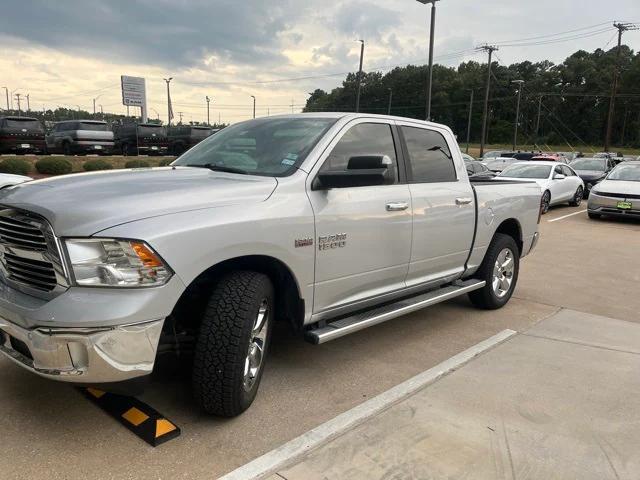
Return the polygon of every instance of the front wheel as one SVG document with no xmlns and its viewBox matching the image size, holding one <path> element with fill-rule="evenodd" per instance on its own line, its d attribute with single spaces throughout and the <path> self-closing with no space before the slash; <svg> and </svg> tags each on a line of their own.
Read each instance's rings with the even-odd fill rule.
<svg viewBox="0 0 640 480">
<path fill-rule="evenodd" d="M 208 413 L 226 417 L 234 417 L 245 411 L 255 399 L 262 375 L 274 321 L 274 291 L 271 281 L 265 274 L 249 271 L 237 271 L 229 274 L 221 279 L 212 293 L 202 319 L 195 349 L 192 380 L 195 399 L 202 409 Z"/>
<path fill-rule="evenodd" d="M 542 198 L 541 205 L 542 214 L 546 214 L 548 211 L 550 206 L 551 196 L 551 195 L 549 191 L 545 191 Z"/>
<path fill-rule="evenodd" d="M 580 186 L 576 191 L 573 198 L 569 203 L 569 205 L 575 207 L 579 206 L 582 202 L 584 194 L 584 190 L 582 186 Z"/>
<path fill-rule="evenodd" d="M 516 243 L 512 237 L 504 234 L 496 233 L 488 249 L 482 264 L 476 276 L 479 280 L 483 280 L 487 283 L 483 288 L 469 293 L 470 300 L 476 307 L 486 309 L 497 309 L 503 307 L 511 298 L 517 282 L 519 270 L 519 250 Z"/>
</svg>

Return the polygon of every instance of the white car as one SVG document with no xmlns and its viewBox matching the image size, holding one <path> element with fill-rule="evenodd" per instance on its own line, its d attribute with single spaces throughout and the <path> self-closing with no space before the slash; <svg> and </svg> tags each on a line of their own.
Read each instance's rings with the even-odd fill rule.
<svg viewBox="0 0 640 480">
<path fill-rule="evenodd" d="M 495 172 L 501 172 L 509 166 L 514 164 L 521 163 L 521 161 L 511 157 L 498 157 L 496 158 L 487 160 L 484 164 L 490 171 Z"/>
<path fill-rule="evenodd" d="M 567 202 L 572 206 L 579 206 L 582 201 L 584 189 L 584 182 L 570 166 L 551 161 L 528 161 L 514 164 L 505 168 L 496 178 L 520 181 L 535 181 L 540 186 L 542 193 L 541 209 L 543 214 L 547 212 L 550 206 Z"/>
<path fill-rule="evenodd" d="M 14 174 L 0 173 L 0 189 L 19 184 L 29 181 L 33 180 L 33 178 L 27 176 L 19 175 Z"/>
</svg>

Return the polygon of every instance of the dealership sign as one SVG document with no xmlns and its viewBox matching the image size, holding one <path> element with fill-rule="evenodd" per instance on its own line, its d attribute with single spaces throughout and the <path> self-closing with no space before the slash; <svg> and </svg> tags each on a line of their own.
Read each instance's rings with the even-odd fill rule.
<svg viewBox="0 0 640 480">
<path fill-rule="evenodd" d="M 142 111 L 142 116 L 143 122 L 147 122 L 146 91 L 145 79 L 141 77 L 135 77 L 122 75 L 121 79 L 122 99 L 123 105 L 130 106 L 140 107 Z"/>
</svg>

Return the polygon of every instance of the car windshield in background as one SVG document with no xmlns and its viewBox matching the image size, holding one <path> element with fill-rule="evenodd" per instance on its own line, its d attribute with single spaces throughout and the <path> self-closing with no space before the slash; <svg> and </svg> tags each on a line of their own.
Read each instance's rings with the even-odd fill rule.
<svg viewBox="0 0 640 480">
<path fill-rule="evenodd" d="M 549 177 L 551 169 L 551 166 L 545 165 L 513 165 L 508 167 L 497 176 L 504 177 L 530 179 L 545 179 Z"/>
<path fill-rule="evenodd" d="M 27 120 L 10 119 L 6 119 L 6 126 L 10 128 L 24 129 L 35 130 L 43 130 L 42 126 L 39 121 L 31 119 Z"/>
<path fill-rule="evenodd" d="M 191 133 L 193 137 L 201 138 L 205 138 L 207 137 L 212 133 L 212 129 L 208 128 L 191 128 Z"/>
<path fill-rule="evenodd" d="M 165 136 L 166 134 L 164 127 L 158 126 L 138 126 L 138 136 L 150 136 L 154 134 L 157 136 Z"/>
<path fill-rule="evenodd" d="M 616 167 L 607 178 L 607 180 L 632 181 L 636 181 L 640 182 L 640 164 L 625 165 L 623 164 Z"/>
<path fill-rule="evenodd" d="M 226 128 L 208 138 L 180 157 L 173 165 L 229 168 L 243 171 L 250 174 L 268 176 L 282 176 L 290 174 L 306 157 L 326 131 L 335 123 L 336 119 L 330 118 L 273 118 L 252 120 Z"/>
<path fill-rule="evenodd" d="M 575 170 L 590 171 L 606 171 L 606 159 L 597 159 L 579 159 L 574 161 L 570 164 Z"/>
<path fill-rule="evenodd" d="M 99 131 L 108 131 L 109 129 L 107 125 L 103 123 L 87 122 L 80 122 L 78 129 L 80 130 Z"/>
</svg>

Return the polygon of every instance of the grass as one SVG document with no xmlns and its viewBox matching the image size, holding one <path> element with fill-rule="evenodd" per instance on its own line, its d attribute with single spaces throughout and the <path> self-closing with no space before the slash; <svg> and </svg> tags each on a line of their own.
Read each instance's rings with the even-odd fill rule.
<svg viewBox="0 0 640 480">
<path fill-rule="evenodd" d="M 612 147 L 610 151 L 636 157 L 640 156 L 640 149 Z M 584 146 L 582 147 L 574 147 L 577 151 L 581 151 L 587 156 L 597 152 L 601 152 L 604 150 L 599 146 Z M 493 144 L 485 146 L 485 152 L 493 150 L 503 150 L 512 151 L 512 144 Z M 556 152 L 566 152 L 571 150 L 568 146 L 552 145 L 543 147 L 543 151 Z M 469 153 L 472 156 L 477 158 L 479 156 L 480 146 L 479 144 L 470 144 Z M 533 145 L 519 145 L 517 150 L 526 151 L 536 151 L 540 149 Z M 464 153 L 466 149 L 466 143 L 461 143 L 460 148 Z"/>
</svg>

